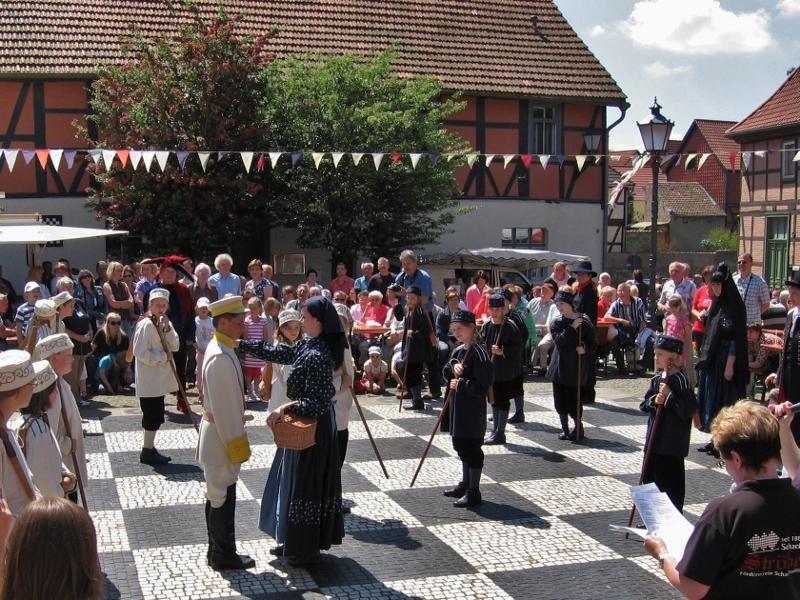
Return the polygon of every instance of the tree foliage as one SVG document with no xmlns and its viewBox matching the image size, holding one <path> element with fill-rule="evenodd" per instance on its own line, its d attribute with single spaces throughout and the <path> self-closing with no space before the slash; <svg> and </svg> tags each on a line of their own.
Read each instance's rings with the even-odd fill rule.
<svg viewBox="0 0 800 600">
<path fill-rule="evenodd" d="M 223 14 L 209 25 L 189 6 L 193 21 L 175 37 L 149 40 L 135 34 L 129 44 L 135 58 L 127 64 L 102 69 L 93 86 L 90 121 L 100 133 L 98 147 L 148 149 L 197 150 L 248 150 L 260 146 L 268 126 L 263 120 L 266 65 L 272 60 L 264 50 L 264 39 L 250 39 L 234 33 L 235 21 Z M 255 223 L 270 217 L 263 195 L 263 182 L 246 176 L 238 156 L 228 155 L 220 160 L 211 159 L 205 174 L 194 155 L 182 170 L 173 156 L 165 173 L 147 173 L 142 166 L 135 172 L 116 163 L 109 173 L 99 169 L 95 174 L 97 185 L 91 192 L 88 203 L 102 217 L 109 218 L 116 227 L 128 229 L 144 237 L 146 250 L 156 252 L 177 251 L 196 256 L 209 254 L 209 250 L 228 245 L 233 235 L 249 232 Z"/>
<path fill-rule="evenodd" d="M 704 250 L 711 251 L 738 250 L 739 244 L 739 240 L 738 233 L 734 231 L 730 231 L 724 228 L 714 228 L 708 231 L 706 238 L 702 239 L 700 243 Z"/>
</svg>

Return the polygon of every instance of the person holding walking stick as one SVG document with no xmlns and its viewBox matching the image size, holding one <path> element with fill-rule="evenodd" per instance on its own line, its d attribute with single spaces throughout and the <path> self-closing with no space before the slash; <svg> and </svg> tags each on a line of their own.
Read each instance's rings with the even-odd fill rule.
<svg viewBox="0 0 800 600">
<path fill-rule="evenodd" d="M 456 498 L 452 505 L 456 507 L 473 507 L 481 502 L 479 483 L 484 461 L 484 454 L 481 448 L 486 427 L 486 413 L 487 393 L 493 381 L 494 371 L 489 352 L 482 344 L 476 327 L 474 314 L 468 311 L 458 311 L 451 316 L 452 333 L 460 345 L 455 348 L 443 371 L 444 381 L 448 382 L 449 409 L 444 429 L 451 434 L 453 447 L 462 463 L 462 479 L 454 488 L 444 491 L 444 496 Z"/>
<path fill-rule="evenodd" d="M 645 457 L 643 463 L 640 483 L 654 482 L 662 492 L 666 493 L 677 509 L 682 512 L 685 494 L 685 477 L 684 460 L 688 453 L 692 420 L 697 408 L 697 402 L 691 385 L 686 375 L 680 368 L 680 360 L 683 350 L 683 341 L 677 337 L 667 336 L 657 336 L 655 343 L 655 359 L 657 368 L 661 371 L 652 378 L 639 409 L 648 414 L 647 433 L 645 443 Z"/>
<path fill-rule="evenodd" d="M 430 320 L 426 318 L 421 301 L 422 291 L 416 285 L 406 289 L 405 302 L 406 313 L 404 320 L 404 332 L 402 344 L 402 352 L 404 363 L 404 376 L 403 387 L 411 393 L 411 403 L 402 407 L 406 410 L 425 410 L 422 394 L 422 374 L 425 363 L 430 361 L 430 356 L 433 351 L 429 338 L 434 331 Z M 395 308 L 396 314 L 404 309 L 398 304 Z"/>
<path fill-rule="evenodd" d="M 582 407 L 582 399 L 589 397 L 587 390 L 594 385 L 590 370 L 586 365 L 593 360 L 596 345 L 595 330 L 591 320 L 584 314 L 575 312 L 573 307 L 574 295 L 570 286 L 562 286 L 556 294 L 554 298 L 560 316 L 550 323 L 550 333 L 554 342 L 554 348 L 546 378 L 552 382 L 555 409 L 559 415 L 563 432 L 558 436 L 560 440 L 580 441 L 584 436 L 583 429 L 580 422 L 580 414 Z M 575 429 L 570 433 L 568 417 L 575 419 Z"/>
<path fill-rule="evenodd" d="M 143 445 L 140 457 L 140 463 L 152 465 L 162 465 L 170 462 L 171 458 L 160 453 L 155 448 L 155 439 L 157 431 L 164 422 L 165 405 L 164 398 L 165 394 L 177 391 L 179 382 L 172 372 L 168 355 L 162 342 L 162 334 L 171 352 L 176 352 L 180 345 L 179 337 L 166 315 L 169 304 L 170 292 L 164 288 L 153 288 L 149 293 L 148 314 L 137 323 L 133 341 L 133 354 L 136 359 L 136 393 L 139 399 L 142 412 L 142 425 L 144 432 Z"/>
</svg>

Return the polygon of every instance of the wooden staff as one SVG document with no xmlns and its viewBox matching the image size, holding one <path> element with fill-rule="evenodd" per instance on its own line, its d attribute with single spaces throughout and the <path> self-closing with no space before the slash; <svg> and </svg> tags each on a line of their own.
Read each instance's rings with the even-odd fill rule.
<svg viewBox="0 0 800 600">
<path fill-rule="evenodd" d="M 435 436 L 440 426 L 442 419 L 447 413 L 450 401 L 454 394 L 454 390 L 449 388 L 449 381 L 448 384 L 448 389 L 442 409 L 436 421 L 429 440 L 414 474 L 409 487 L 413 487 L 424 462 L 428 454 Z M 464 359 L 461 363 L 462 367 L 466 364 L 466 360 L 472 347 L 470 347 L 465 354 Z"/>
<path fill-rule="evenodd" d="M 656 413 L 645 450 L 639 481 L 639 485 L 642 484 L 648 468 L 654 440 L 657 432 L 663 407 L 663 404 L 656 404 Z M 631 526 L 635 515 L 636 507 L 634 502 L 629 515 L 628 527 Z M 659 389 L 660 394 L 666 384 L 661 382 Z M 666 380 L 666 371 L 663 372 L 662 379 Z M 626 533 L 626 540 L 630 534 Z"/>
<path fill-rule="evenodd" d="M 31 326 L 26 339 L 24 348 L 29 354 L 33 355 L 33 354 L 37 340 L 38 331 L 40 324 L 37 317 L 35 315 L 31 320 Z"/>
<path fill-rule="evenodd" d="M 71 431 L 69 419 L 66 412 L 64 400 L 65 396 L 63 390 L 61 376 L 57 381 L 58 390 L 61 402 L 61 416 L 67 436 L 70 441 L 70 453 L 75 471 L 77 483 L 84 509 L 89 512 L 84 486 L 75 450 L 75 443 L 70 434 Z"/>
<path fill-rule="evenodd" d="M 493 386 L 490 386 L 487 391 L 487 396 L 489 404 L 494 405 L 495 403 L 495 398 L 493 388 Z M 500 339 L 506 322 L 506 317 L 504 317 L 497 334 L 494 345 L 497 345 L 497 343 Z M 497 355 L 491 352 L 491 348 L 489 348 L 491 354 L 490 361 L 493 364 Z"/>
<path fill-rule="evenodd" d="M 371 444 L 372 448 L 386 478 L 389 479 L 389 475 L 372 435 L 363 411 L 357 398 L 351 387 L 350 392 L 359 415 L 361 419 L 369 440 Z"/>
<path fill-rule="evenodd" d="M 406 358 L 404 366 L 404 372 L 400 383 L 399 404 L 398 411 L 402 413 L 403 393 L 407 388 L 405 384 L 408 370 L 411 346 L 413 336 L 409 336 L 407 340 L 405 338 L 404 340 L 407 346 Z M 408 324 L 407 331 L 413 331 L 413 312 L 409 311 L 406 317 L 408 320 Z M 406 332 L 404 332 L 404 339 L 406 336 Z M 402 344 L 401 346 L 401 355 L 402 353 Z"/>
<path fill-rule="evenodd" d="M 199 426 L 197 421 L 188 401 L 188 398 L 178 375 L 172 351 L 168 347 L 164 334 L 159 324 L 160 319 L 165 317 L 159 317 L 151 316 L 151 320 L 155 326 L 164 351 L 167 355 L 169 364 L 173 375 L 178 385 L 178 397 L 180 402 L 181 398 L 185 402 L 187 413 L 194 428 L 199 434 Z"/>
<path fill-rule="evenodd" d="M 579 441 L 582 437 L 581 416 L 581 396 L 582 380 L 581 376 L 582 355 L 577 352 L 577 381 L 576 406 L 576 418 L 575 441 Z M 578 349 L 582 343 L 582 331 L 583 329 L 582 324 L 578 327 Z"/>
<path fill-rule="evenodd" d="M 16 453 L 7 430 L 4 425 L 0 425 L 0 438 L 1 440 L 16 476 L 24 489 L 27 496 L 31 501 L 35 499 L 35 493 L 31 483 L 23 470 L 17 454 Z"/>
</svg>

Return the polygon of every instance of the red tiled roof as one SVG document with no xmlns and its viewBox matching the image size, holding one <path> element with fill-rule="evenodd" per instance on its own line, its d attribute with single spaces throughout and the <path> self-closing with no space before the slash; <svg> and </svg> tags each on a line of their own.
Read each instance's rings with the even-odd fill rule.
<svg viewBox="0 0 800 600">
<path fill-rule="evenodd" d="M 396 44 L 400 47 L 396 65 L 397 74 L 431 76 L 440 79 L 446 89 L 492 95 L 502 94 L 574 99 L 611 104 L 625 103 L 625 95 L 606 70 L 571 27 L 552 0 L 224 0 L 228 13 L 240 17 L 238 28 L 243 34 L 262 35 L 277 27 L 277 32 L 267 47 L 279 56 L 302 52 L 337 52 L 370 53 Z M 191 21 L 185 9 L 169 10 L 164 0 L 81 0 L 18 1 L 4 0 L 0 6 L 0 76 L 7 78 L 23 75 L 91 76 L 99 65 L 119 64 L 129 59 L 122 50 L 120 40 L 135 24 L 146 37 L 170 34 Z M 219 0 L 195 0 L 203 16 L 211 18 L 219 11 Z M 532 15 L 537 16 L 537 26 L 532 25 Z"/>
<path fill-rule="evenodd" d="M 724 217 L 725 213 L 710 196 L 702 185 L 692 182 L 667 182 L 658 184 L 658 222 L 668 222 L 671 216 L 686 217 Z M 652 184 L 645 184 L 643 188 L 644 198 L 649 199 L 652 193 Z M 645 221 L 649 221 L 651 215 L 649 202 L 645 202 Z"/>
<path fill-rule="evenodd" d="M 699 130 L 701 134 L 708 146 L 708 151 L 714 153 L 720 161 L 724 169 L 729 170 L 735 170 L 731 164 L 730 153 L 740 151 L 739 144 L 726 136 L 725 133 L 736 123 L 733 121 L 728 121 L 705 119 L 695 119 L 687 131 L 678 148 L 671 152 L 679 154 L 683 154 L 687 152 L 685 147 L 695 129 Z"/>
<path fill-rule="evenodd" d="M 796 68 L 775 93 L 745 118 L 727 131 L 727 135 L 735 139 L 748 134 L 790 126 L 800 125 L 800 68 Z"/>
</svg>

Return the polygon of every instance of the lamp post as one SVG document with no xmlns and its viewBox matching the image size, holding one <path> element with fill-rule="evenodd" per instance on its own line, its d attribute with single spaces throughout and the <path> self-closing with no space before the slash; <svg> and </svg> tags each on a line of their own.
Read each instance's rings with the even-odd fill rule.
<svg viewBox="0 0 800 600">
<path fill-rule="evenodd" d="M 637 123 L 643 142 L 645 151 L 651 156 L 653 181 L 652 186 L 651 211 L 651 243 L 649 263 L 650 275 L 649 320 L 653 323 L 656 315 L 658 298 L 656 288 L 657 258 L 657 248 L 658 238 L 657 234 L 658 214 L 658 178 L 661 162 L 661 154 L 665 151 L 674 123 L 662 115 L 660 111 L 661 107 L 655 97 L 654 104 L 650 108 L 650 114 L 644 119 Z"/>
<path fill-rule="evenodd" d="M 600 207 L 602 212 L 601 233 L 601 261 L 602 269 L 605 270 L 605 263 L 608 228 L 608 213 L 607 204 L 605 200 L 607 196 L 607 169 L 608 161 L 604 161 L 602 167 L 601 190 L 598 192 L 601 198 Z M 585 149 L 588 154 L 596 154 L 600 148 L 603 138 L 603 130 L 593 128 L 586 131 L 583 135 Z"/>
</svg>

